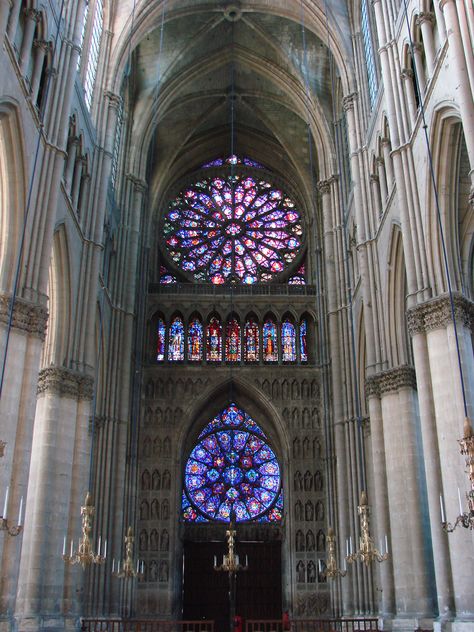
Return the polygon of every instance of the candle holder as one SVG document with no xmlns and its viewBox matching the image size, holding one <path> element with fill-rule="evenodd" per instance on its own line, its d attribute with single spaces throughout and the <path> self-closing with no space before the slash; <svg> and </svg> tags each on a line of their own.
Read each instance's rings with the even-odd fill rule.
<svg viewBox="0 0 474 632">
<path fill-rule="evenodd" d="M 386 551 L 383 553 L 376 548 L 370 533 L 369 523 L 370 507 L 368 503 L 366 492 L 362 490 L 360 501 L 358 508 L 358 514 L 360 515 L 361 533 L 359 540 L 359 548 L 354 554 L 352 551 L 352 542 L 350 539 L 350 548 L 347 552 L 346 558 L 347 562 L 352 563 L 358 560 L 368 565 L 375 561 L 380 562 L 386 561 L 389 557 L 388 549 L 387 536 L 385 536 L 385 545 Z"/>
<path fill-rule="evenodd" d="M 104 564 L 106 559 L 107 551 L 107 541 L 105 541 L 103 556 L 101 553 L 101 539 L 99 536 L 98 551 L 96 555 L 93 550 L 90 538 L 92 530 L 92 521 L 95 511 L 90 493 L 86 493 L 85 504 L 81 507 L 82 525 L 82 536 L 79 541 L 78 551 L 74 551 L 73 540 L 71 540 L 70 554 L 66 555 L 66 536 L 64 539 L 62 559 L 67 563 L 71 565 L 80 564 L 84 570 L 86 566 L 93 564 Z"/>
<path fill-rule="evenodd" d="M 328 553 L 327 555 L 326 566 L 324 569 L 320 568 L 320 572 L 327 578 L 333 579 L 346 576 L 347 572 L 346 561 L 344 558 L 344 569 L 342 570 L 338 568 L 335 552 L 336 544 L 335 534 L 333 528 L 329 526 L 326 540 Z"/>
<path fill-rule="evenodd" d="M 143 578 L 144 574 L 144 564 L 142 560 L 141 564 L 137 558 L 136 569 L 133 559 L 133 552 L 134 540 L 133 531 L 131 526 L 128 526 L 127 534 L 124 539 L 125 547 L 125 557 L 122 569 L 120 559 L 118 562 L 117 570 L 115 570 L 115 560 L 113 560 L 112 571 L 113 576 L 123 579 L 139 578 Z"/>
<path fill-rule="evenodd" d="M 23 496 L 21 497 L 20 502 L 20 510 L 18 513 L 18 522 L 15 526 L 8 522 L 7 514 L 8 510 L 8 500 L 10 496 L 10 489 L 8 486 L 5 492 L 5 500 L 3 504 L 3 511 L 0 517 L 0 531 L 6 531 L 8 535 L 15 536 L 20 534 L 23 530 L 22 520 L 23 518 Z"/>
<path fill-rule="evenodd" d="M 465 494 L 467 500 L 468 508 L 466 512 L 463 509 L 460 490 L 458 489 L 459 514 L 453 525 L 446 520 L 444 506 L 443 497 L 440 495 L 440 500 L 442 527 L 445 532 L 451 533 L 459 526 L 473 530 L 474 528 L 474 433 L 470 419 L 466 417 L 464 423 L 463 439 L 458 440 L 461 454 L 466 457 L 467 472 L 470 481 L 471 487 L 470 491 Z"/>
</svg>

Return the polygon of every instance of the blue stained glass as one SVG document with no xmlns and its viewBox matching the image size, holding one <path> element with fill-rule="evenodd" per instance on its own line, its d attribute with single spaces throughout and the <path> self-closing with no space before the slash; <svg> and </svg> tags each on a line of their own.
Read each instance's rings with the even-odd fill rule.
<svg viewBox="0 0 474 632">
<path fill-rule="evenodd" d="M 168 361 L 179 361 L 184 360 L 184 328 L 182 319 L 179 317 L 175 317 L 172 322 L 169 333 Z"/>
<path fill-rule="evenodd" d="M 199 436 L 199 442 L 192 450 L 185 468 L 185 478 L 182 504 L 183 518 L 187 522 L 228 521 L 232 509 L 235 513 L 237 521 L 255 520 L 265 522 L 282 520 L 282 512 L 280 470 L 274 451 L 266 444 L 264 432 L 247 414 L 232 403 L 207 424 Z"/>
<path fill-rule="evenodd" d="M 307 322 L 305 318 L 300 321 L 300 358 L 301 362 L 308 362 L 307 347 Z"/>
<path fill-rule="evenodd" d="M 157 327 L 157 361 L 164 361 L 165 357 L 165 344 L 166 330 L 164 320 L 159 317 Z"/>
<path fill-rule="evenodd" d="M 275 323 L 271 320 L 267 320 L 264 324 L 263 329 L 263 347 L 264 361 L 271 362 L 278 362 L 277 332 Z"/>
<path fill-rule="evenodd" d="M 288 320 L 285 320 L 282 324 L 282 329 L 281 333 L 282 337 L 282 360 L 286 362 L 292 362 L 296 361 L 296 338 L 295 325 Z"/>
<path fill-rule="evenodd" d="M 188 360 L 193 361 L 198 361 L 202 360 L 203 352 L 203 327 L 201 322 L 198 318 L 194 318 L 189 324 L 188 329 Z"/>
<path fill-rule="evenodd" d="M 224 178 L 208 177 L 182 191 L 170 206 L 164 217 L 163 232 L 167 236 L 166 245 L 170 258 L 196 281 L 206 280 L 215 284 L 234 282 L 250 284 L 270 281 L 292 261 L 303 245 L 300 213 L 295 210 L 292 202 L 265 180 L 259 181 L 250 176 L 245 178 L 238 174 L 233 176 L 229 175 Z M 265 233 L 253 230 L 261 227 L 265 228 Z M 290 203 L 293 210 L 287 210 Z"/>
</svg>

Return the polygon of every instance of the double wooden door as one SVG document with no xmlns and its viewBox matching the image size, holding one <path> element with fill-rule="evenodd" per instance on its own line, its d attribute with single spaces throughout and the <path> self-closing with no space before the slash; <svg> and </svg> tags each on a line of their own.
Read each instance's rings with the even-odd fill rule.
<svg viewBox="0 0 474 632">
<path fill-rule="evenodd" d="M 229 632 L 229 586 L 227 573 L 214 571 L 214 555 L 220 564 L 226 547 L 223 543 L 209 542 L 185 542 L 184 551 L 183 614 L 184 620 L 214 620 L 216 632 Z M 282 615 L 281 541 L 274 542 L 238 542 L 237 549 L 242 564 L 248 556 L 248 571 L 237 573 L 236 604 L 236 614 L 245 619 L 280 619 Z"/>
</svg>

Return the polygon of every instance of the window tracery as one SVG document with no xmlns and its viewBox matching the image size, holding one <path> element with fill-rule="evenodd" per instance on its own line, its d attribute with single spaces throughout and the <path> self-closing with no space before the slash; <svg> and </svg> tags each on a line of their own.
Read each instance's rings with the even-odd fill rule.
<svg viewBox="0 0 474 632">
<path fill-rule="evenodd" d="M 205 177 L 182 190 L 172 202 L 164 218 L 163 231 L 166 251 L 172 262 L 187 276 L 195 282 L 209 282 L 219 285 L 232 282 L 246 284 L 265 283 L 273 280 L 295 260 L 303 244 L 303 233 L 302 218 L 293 201 L 282 191 L 265 180 L 249 175 L 224 175 L 213 177 Z"/>
<path fill-rule="evenodd" d="M 197 444 L 192 450 L 185 466 L 184 485 L 182 500 L 183 519 L 188 522 L 228 521 L 232 512 L 235 512 L 236 521 L 280 522 L 282 518 L 283 500 L 281 485 L 280 468 L 275 454 L 269 445 L 265 434 L 257 423 L 246 413 L 232 403 L 208 423 L 199 435 Z"/>
</svg>

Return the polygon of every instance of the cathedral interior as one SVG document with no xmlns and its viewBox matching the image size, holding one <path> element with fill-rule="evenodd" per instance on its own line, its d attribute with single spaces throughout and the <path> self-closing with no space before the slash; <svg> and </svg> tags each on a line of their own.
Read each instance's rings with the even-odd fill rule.
<svg viewBox="0 0 474 632">
<path fill-rule="evenodd" d="M 106 621 L 207 622 L 199 631 L 227 632 L 233 614 L 261 624 L 245 630 L 278 630 L 285 611 L 295 632 L 373 630 L 459 632 L 474 631 L 474 301 L 474 4 L 463 0 L 0 0 L 0 632 L 111 630 Z M 330 628 L 304 627 L 315 621 L 332 621 Z"/>
</svg>

